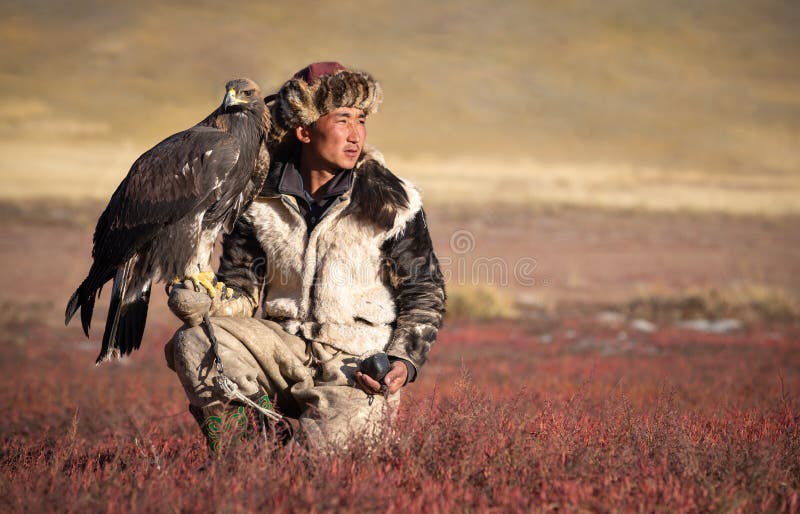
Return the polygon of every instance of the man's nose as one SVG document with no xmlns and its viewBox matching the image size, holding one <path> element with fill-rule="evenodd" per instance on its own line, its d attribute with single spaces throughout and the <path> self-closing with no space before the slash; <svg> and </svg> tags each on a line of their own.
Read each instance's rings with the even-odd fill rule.
<svg viewBox="0 0 800 514">
<path fill-rule="evenodd" d="M 358 128 L 355 124 L 349 124 L 349 128 L 347 141 L 351 143 L 358 143 L 360 140 L 360 134 Z"/>
</svg>

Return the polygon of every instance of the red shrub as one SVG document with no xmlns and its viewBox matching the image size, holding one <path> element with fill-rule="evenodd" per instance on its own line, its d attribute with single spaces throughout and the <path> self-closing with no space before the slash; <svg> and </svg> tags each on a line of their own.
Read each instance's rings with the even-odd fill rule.
<svg viewBox="0 0 800 514">
<path fill-rule="evenodd" d="M 592 325 L 578 323 L 556 331 L 548 345 L 521 326 L 455 327 L 442 336 L 418 382 L 409 388 L 394 429 L 372 453 L 359 444 L 335 456 L 312 454 L 259 439 L 228 447 L 210 462 L 198 431 L 187 411 L 177 379 L 165 367 L 157 344 L 152 342 L 133 359 L 93 369 L 91 353 L 57 340 L 77 338 L 72 330 L 40 331 L 24 344 L 3 344 L 0 380 L 5 421 L 0 427 L 0 511 L 110 511 L 294 511 L 385 512 L 522 511 L 797 511 L 800 491 L 800 435 L 797 398 L 788 392 L 800 390 L 800 359 L 795 332 L 790 328 L 777 340 L 753 333 L 706 341 L 678 332 L 641 337 L 631 346 L 622 346 L 618 337 Z"/>
</svg>

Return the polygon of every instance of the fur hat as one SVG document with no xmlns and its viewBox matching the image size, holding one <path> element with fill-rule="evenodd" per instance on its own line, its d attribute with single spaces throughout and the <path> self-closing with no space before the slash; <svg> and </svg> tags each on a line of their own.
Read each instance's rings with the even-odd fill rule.
<svg viewBox="0 0 800 514">
<path fill-rule="evenodd" d="M 383 98 L 381 85 L 368 73 L 348 69 L 336 62 L 321 62 L 311 64 L 296 73 L 293 78 L 286 82 L 276 94 L 266 100 L 274 100 L 272 107 L 274 136 L 280 141 L 286 133 L 301 125 L 310 125 L 323 116 L 340 107 L 354 107 L 362 110 L 368 115 L 376 112 Z"/>
</svg>

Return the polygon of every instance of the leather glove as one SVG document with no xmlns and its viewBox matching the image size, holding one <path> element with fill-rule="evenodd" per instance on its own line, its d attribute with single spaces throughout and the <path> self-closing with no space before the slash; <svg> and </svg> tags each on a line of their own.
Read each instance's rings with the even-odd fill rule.
<svg viewBox="0 0 800 514">
<path fill-rule="evenodd" d="M 196 292 L 190 282 L 190 285 L 178 284 L 174 285 L 171 290 L 168 301 L 168 306 L 174 315 L 189 326 L 193 327 L 202 323 L 204 315 L 210 312 L 213 302 L 206 292 Z"/>
<path fill-rule="evenodd" d="M 172 287 L 168 301 L 168 306 L 175 315 L 186 324 L 193 327 L 202 323 L 203 315 L 207 313 L 212 316 L 252 317 L 257 309 L 257 301 L 248 295 L 234 293 L 232 297 L 219 294 L 212 299 L 205 290 L 196 291 L 191 281 L 187 281 L 182 284 L 177 284 Z"/>
</svg>

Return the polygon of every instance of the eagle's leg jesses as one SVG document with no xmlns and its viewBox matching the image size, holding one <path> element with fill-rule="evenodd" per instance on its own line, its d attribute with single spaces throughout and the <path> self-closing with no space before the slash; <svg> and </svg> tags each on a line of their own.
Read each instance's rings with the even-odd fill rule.
<svg viewBox="0 0 800 514">
<path fill-rule="evenodd" d="M 203 314 L 203 322 L 202 324 L 210 343 L 216 369 L 221 376 L 224 372 L 223 365 L 219 355 L 218 344 L 208 313 Z"/>
</svg>

